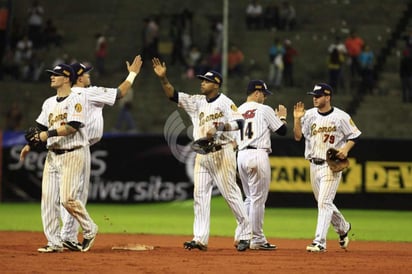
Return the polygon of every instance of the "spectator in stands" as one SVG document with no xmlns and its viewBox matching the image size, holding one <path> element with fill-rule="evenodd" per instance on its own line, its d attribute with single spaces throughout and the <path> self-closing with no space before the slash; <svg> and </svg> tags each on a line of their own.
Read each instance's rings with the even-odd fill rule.
<svg viewBox="0 0 412 274">
<path fill-rule="evenodd" d="M 287 1 L 283 1 L 281 4 L 279 12 L 279 29 L 289 31 L 287 30 L 292 30 L 295 28 L 296 22 L 296 11 L 294 7 L 291 3 Z"/>
<path fill-rule="evenodd" d="M 284 42 L 285 55 L 284 53 L 283 57 L 284 69 L 283 74 L 284 82 L 285 86 L 292 87 L 294 86 L 294 78 L 293 67 L 294 59 L 298 54 L 297 50 L 292 46 L 292 44 L 291 40 L 287 39 Z"/>
<path fill-rule="evenodd" d="M 96 69 L 98 76 L 100 76 L 105 75 L 106 71 L 105 61 L 108 53 L 108 43 L 106 37 L 102 33 L 98 33 L 95 35 L 96 41 L 95 55 L 96 61 Z"/>
<path fill-rule="evenodd" d="M 239 76 L 239 77 L 243 76 L 243 72 L 244 56 L 243 52 L 235 45 L 231 45 L 230 49 L 229 50 L 227 58 L 228 58 L 228 72 L 229 76 Z"/>
<path fill-rule="evenodd" d="M 53 20 L 49 18 L 46 22 L 45 26 L 43 30 L 44 45 L 47 47 L 50 45 L 56 46 L 57 47 L 61 47 L 61 45 L 63 37 L 61 32 L 55 25 Z"/>
<path fill-rule="evenodd" d="M 207 52 L 210 53 L 215 49 L 217 49 L 220 54 L 222 52 L 223 36 L 223 25 L 221 21 L 220 20 L 216 20 L 211 23 L 210 31 L 209 40 L 207 48 Z"/>
<path fill-rule="evenodd" d="M 15 53 L 14 58 L 15 56 L 15 62 L 19 67 L 19 78 L 23 80 L 29 80 L 30 75 L 32 74 L 34 70 L 32 60 L 33 62 L 33 43 L 26 34 L 22 39 L 17 42 Z"/>
<path fill-rule="evenodd" d="M 406 43 L 406 48 L 403 50 L 402 55 L 400 62 L 400 66 L 399 71 L 402 88 L 402 101 L 405 103 L 412 103 L 412 53 L 411 49 Z"/>
<path fill-rule="evenodd" d="M 195 74 L 196 75 L 202 74 L 200 72 L 199 73 L 200 69 L 201 62 L 203 58 L 203 54 L 202 53 L 197 45 L 192 45 L 188 54 L 186 62 L 188 66 L 186 76 L 190 79 L 194 78 Z"/>
<path fill-rule="evenodd" d="M 134 91 L 132 87 L 126 94 L 124 97 L 119 100 L 120 110 L 115 126 L 113 130 L 115 132 L 119 132 L 134 133 L 138 132 L 132 113 L 133 105 L 133 95 Z"/>
<path fill-rule="evenodd" d="M 374 52 L 373 52 L 368 44 L 365 44 L 362 51 L 359 55 L 359 60 L 361 79 L 362 79 L 361 83 L 363 92 L 370 94 L 373 92 L 374 84 L 374 77 L 373 68 L 375 60 Z"/>
<path fill-rule="evenodd" d="M 4 54 L 6 50 L 7 44 L 7 34 L 9 15 L 9 8 L 5 6 L 0 6 L 0 62 L 3 58 Z M 1 61 L 0 63 L 0 71 L 1 69 Z"/>
<path fill-rule="evenodd" d="M 327 60 L 329 72 L 331 72 L 330 69 L 334 70 L 338 70 L 331 73 L 335 75 L 329 75 L 329 81 L 336 76 L 339 78 L 332 80 L 329 84 L 334 88 L 335 94 L 339 88 L 345 88 L 344 75 L 344 65 L 346 60 L 347 52 L 346 46 L 339 35 L 337 35 L 334 40 L 328 47 L 328 62 Z M 333 53 L 336 48 L 337 52 Z"/>
<path fill-rule="evenodd" d="M 336 95 L 339 85 L 339 82 L 341 78 L 342 69 L 344 62 L 344 55 L 339 51 L 337 47 L 334 47 L 330 53 L 328 54 L 327 63 L 328 72 L 329 76 L 329 80 L 328 82 L 333 89 Z"/>
<path fill-rule="evenodd" d="M 412 29 L 410 30 L 409 30 L 408 34 L 402 36 L 402 37 L 404 40 L 406 44 L 406 47 L 410 49 L 412 49 Z"/>
<path fill-rule="evenodd" d="M 144 18 L 143 23 L 144 21 L 144 24 L 142 32 L 142 42 L 143 46 L 142 53 L 142 57 L 143 63 L 148 62 L 150 62 L 153 57 L 155 57 L 159 56 L 158 50 L 159 36 L 159 26 L 157 22 L 154 18 L 150 17 L 151 18 Z"/>
<path fill-rule="evenodd" d="M 356 81 L 358 76 L 360 76 L 360 71 L 359 56 L 362 51 L 363 45 L 364 47 L 364 42 L 362 38 L 358 36 L 355 30 L 351 30 L 350 35 L 346 38 L 345 43 L 345 45 L 349 59 L 350 72 L 351 76 L 351 86 L 353 87 Z"/>
<path fill-rule="evenodd" d="M 179 62 L 183 67 L 187 67 L 187 66 L 185 58 L 183 51 L 183 38 L 184 26 L 184 22 L 180 14 L 177 14 L 172 16 L 170 23 L 170 37 L 172 41 L 171 65 L 173 65 L 177 62 Z"/>
<path fill-rule="evenodd" d="M 213 51 L 208 55 L 208 64 L 210 69 L 208 70 L 213 70 L 219 72 L 220 74 L 221 70 L 222 56 L 220 52 L 217 47 L 215 47 L 211 50 Z"/>
<path fill-rule="evenodd" d="M 14 102 L 13 102 L 10 107 L 8 111 L 6 112 L 5 117 L 6 121 L 5 122 L 5 130 L 8 131 L 16 131 L 20 129 L 21 127 L 21 123 L 23 118 L 23 114 L 20 107 L 18 103 Z"/>
<path fill-rule="evenodd" d="M 261 4 L 260 5 L 259 0 L 251 0 L 249 4 L 247 5 L 245 14 L 246 22 L 247 29 L 251 30 L 254 29 L 260 29 L 262 28 L 263 16 L 263 8 Z"/>
<path fill-rule="evenodd" d="M 281 86 L 282 79 L 283 75 L 284 66 L 283 57 L 285 53 L 285 49 L 282 42 L 281 42 L 279 38 L 275 38 L 273 43 L 269 49 L 269 64 L 268 85 L 269 85 L 278 90 Z"/>
<path fill-rule="evenodd" d="M 44 9 L 42 5 L 41 6 L 38 0 L 33 0 L 32 5 L 28 8 L 27 12 L 28 18 L 28 32 L 27 30 L 28 37 L 33 43 L 34 48 L 38 48 L 42 46 L 42 33 L 43 23 Z"/>
<path fill-rule="evenodd" d="M 274 3 L 270 3 L 264 10 L 264 13 L 263 18 L 264 22 L 263 24 L 265 29 L 270 30 L 275 30 L 279 28 L 279 9 L 278 5 Z"/>
<path fill-rule="evenodd" d="M 10 75 L 14 80 L 18 80 L 20 77 L 20 71 L 19 64 L 16 63 L 15 55 L 13 50 L 11 47 L 7 47 L 4 56 L 3 54 L 2 62 L 0 68 L 0 80 L 2 80 L 3 79 L 5 75 Z"/>
</svg>

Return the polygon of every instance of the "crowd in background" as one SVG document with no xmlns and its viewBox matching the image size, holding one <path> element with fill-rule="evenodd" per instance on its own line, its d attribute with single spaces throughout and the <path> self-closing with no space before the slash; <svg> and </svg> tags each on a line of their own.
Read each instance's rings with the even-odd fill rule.
<svg viewBox="0 0 412 274">
<path fill-rule="evenodd" d="M 44 64 L 44 52 L 51 48 L 62 48 L 65 42 L 65 30 L 59 29 L 38 0 L 33 0 L 31 5 L 27 10 L 25 21 L 21 22 L 11 17 L 5 0 L 0 3 L 0 55 L 1 59 L 0 72 L 0 81 L 5 78 L 20 81 L 38 81 L 46 67 L 64 63 L 72 63 L 75 59 L 64 52 L 54 58 L 53 64 Z M 182 77 L 192 78 L 209 70 L 222 71 L 222 58 L 223 24 L 220 17 L 211 17 L 209 21 L 208 38 L 201 46 L 194 41 L 194 31 L 195 13 L 187 8 L 183 8 L 180 12 L 169 15 L 167 25 L 156 16 L 145 17 L 142 21 L 141 38 L 141 52 L 144 63 L 148 64 L 152 58 L 160 55 L 159 47 L 161 28 L 168 28 L 169 37 L 172 47 L 170 54 L 170 65 L 182 67 Z M 273 90 L 295 86 L 294 71 L 301 49 L 296 49 L 292 38 L 283 39 L 289 32 L 298 30 L 298 19 L 295 7 L 288 1 L 273 1 L 264 6 L 257 0 L 251 0 L 245 8 L 244 19 L 246 31 L 269 31 L 272 44 L 266 51 L 268 63 L 266 69 L 266 81 Z M 353 29 L 346 37 L 341 34 L 336 36 L 329 46 L 325 45 L 326 66 L 325 70 L 329 83 L 337 94 L 344 93 L 347 84 L 352 88 L 362 86 L 361 90 L 366 94 L 373 94 L 376 88 L 376 81 L 374 73 L 375 50 Z M 402 102 L 412 102 L 412 34 L 404 37 L 405 45 L 400 57 L 399 75 L 402 86 Z M 248 64 L 244 61 L 251 57 L 245 55 L 242 45 L 230 42 L 227 58 L 229 77 L 248 77 Z M 107 74 L 105 62 L 108 52 L 108 40 L 104 33 L 96 33 L 95 63 L 95 75 L 103 75 Z M 7 21 L 11 27 L 11 31 L 7 33 Z M 132 109 L 130 104 L 125 104 L 126 108 Z M 282 32 L 282 36 L 276 34 Z"/>
</svg>

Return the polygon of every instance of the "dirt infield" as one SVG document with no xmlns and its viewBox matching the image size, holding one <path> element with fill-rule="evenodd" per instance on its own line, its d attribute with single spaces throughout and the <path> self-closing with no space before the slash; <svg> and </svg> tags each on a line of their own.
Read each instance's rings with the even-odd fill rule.
<svg viewBox="0 0 412 274">
<path fill-rule="evenodd" d="M 269 239 L 278 246 L 278 251 L 251 251 L 239 252 L 234 249 L 232 238 L 216 237 L 211 237 L 208 251 L 193 250 L 189 251 L 184 249 L 182 243 L 192 237 L 153 235 L 129 234 L 99 234 L 93 247 L 89 252 L 85 253 L 65 251 L 61 253 L 39 254 L 36 249 L 46 243 L 43 233 L 33 232 L 0 232 L 0 267 L 1 273 L 115 273 L 222 273 L 226 274 L 237 273 L 307 273 L 311 272 L 322 273 L 411 273 L 412 265 L 412 243 L 365 242 L 361 241 L 352 241 L 348 251 L 341 250 L 336 242 L 328 241 L 328 252 L 317 254 L 305 252 L 305 247 L 311 240 L 299 240 Z M 143 244 L 155 246 L 154 250 L 138 251 L 111 250 L 113 246 L 127 244 Z"/>
</svg>

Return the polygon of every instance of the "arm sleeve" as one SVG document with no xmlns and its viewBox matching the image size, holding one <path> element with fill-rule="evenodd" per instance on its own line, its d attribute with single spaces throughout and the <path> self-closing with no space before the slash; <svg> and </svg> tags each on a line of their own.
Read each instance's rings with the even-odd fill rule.
<svg viewBox="0 0 412 274">
<path fill-rule="evenodd" d="M 170 100 L 176 103 L 178 103 L 179 96 L 178 95 L 178 91 L 174 90 L 173 96 L 168 98 L 170 99 Z"/>
<path fill-rule="evenodd" d="M 284 123 L 282 126 L 275 131 L 278 135 L 285 136 L 287 132 L 287 127 Z"/>
<path fill-rule="evenodd" d="M 72 121 L 68 122 L 68 124 L 69 125 L 77 130 L 79 130 L 79 129 L 82 125 L 82 123 L 77 121 Z"/>
</svg>

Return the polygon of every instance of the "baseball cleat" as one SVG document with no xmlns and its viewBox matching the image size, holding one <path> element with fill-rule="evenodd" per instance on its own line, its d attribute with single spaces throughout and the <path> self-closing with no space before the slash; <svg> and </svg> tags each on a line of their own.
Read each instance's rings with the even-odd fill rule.
<svg viewBox="0 0 412 274">
<path fill-rule="evenodd" d="M 277 248 L 277 246 L 269 243 L 268 241 L 267 243 L 263 244 L 250 244 L 250 247 L 248 248 L 255 250 L 276 250 Z"/>
<path fill-rule="evenodd" d="M 196 248 L 202 251 L 207 251 L 207 245 L 205 245 L 199 242 L 192 240 L 193 241 L 188 241 L 183 243 L 184 248 L 190 250 Z"/>
<path fill-rule="evenodd" d="M 339 238 L 339 244 L 342 249 L 346 249 L 347 248 L 349 243 L 349 239 L 348 234 L 351 229 L 351 225 L 349 222 L 349 228 L 347 232 L 343 235 L 340 235 Z"/>
<path fill-rule="evenodd" d="M 316 243 L 312 243 L 312 244 L 307 246 L 306 249 L 309 252 L 326 252 L 325 246 L 324 248 L 322 245 Z"/>
<path fill-rule="evenodd" d="M 249 240 L 240 240 L 238 243 L 238 244 L 236 248 L 239 251 L 244 251 L 249 248 L 250 243 Z"/>
<path fill-rule="evenodd" d="M 53 247 L 48 245 L 37 249 L 39 251 L 37 252 L 44 253 L 50 253 L 63 252 L 63 248 L 61 247 L 56 247 L 58 246 Z"/>
<path fill-rule="evenodd" d="M 93 245 L 96 237 L 96 235 L 91 238 L 87 239 L 86 238 L 83 240 L 82 247 L 81 251 L 83 252 L 87 252 Z"/>
<path fill-rule="evenodd" d="M 82 244 L 78 242 L 73 241 L 69 241 L 67 240 L 62 243 L 64 248 L 66 248 L 72 251 L 81 251 L 82 249 Z"/>
</svg>

